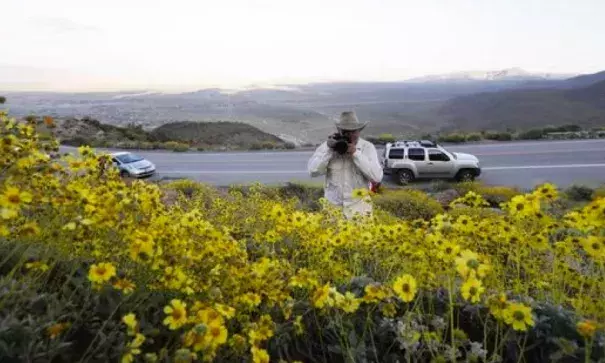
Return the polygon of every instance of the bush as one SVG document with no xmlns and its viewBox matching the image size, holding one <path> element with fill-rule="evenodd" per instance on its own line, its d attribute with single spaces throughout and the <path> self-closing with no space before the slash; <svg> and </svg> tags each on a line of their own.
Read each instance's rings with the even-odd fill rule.
<svg viewBox="0 0 605 363">
<path fill-rule="evenodd" d="M 0 104 L 4 104 L 6 102 L 6 98 L 4 96 L 0 96 Z"/>
<path fill-rule="evenodd" d="M 515 196 L 521 194 L 521 191 L 517 188 L 505 186 L 491 186 L 485 185 L 480 182 L 472 182 L 458 183 L 453 186 L 458 191 L 460 195 L 466 195 L 470 190 L 480 195 L 494 208 L 498 208 L 501 203 L 508 202 Z"/>
<path fill-rule="evenodd" d="M 433 199 L 427 194 L 421 191 L 412 189 L 402 189 L 398 190 L 387 190 L 382 193 L 375 196 L 374 201 L 375 205 L 379 208 L 389 212 L 398 217 L 408 220 L 423 219 L 427 220 L 438 214 L 443 212 L 443 208 L 437 201 Z"/>
<path fill-rule="evenodd" d="M 521 140 L 535 140 L 542 139 L 544 136 L 544 131 L 541 129 L 532 129 L 519 134 L 517 138 Z"/>
<path fill-rule="evenodd" d="M 466 141 L 470 141 L 475 142 L 473 141 L 478 141 L 482 140 L 482 135 L 479 133 L 471 133 L 466 136 Z"/>
<path fill-rule="evenodd" d="M 190 147 L 188 144 L 174 141 L 168 141 L 163 144 L 163 147 L 168 150 L 171 150 L 175 152 L 184 152 L 189 151 Z"/>
<path fill-rule="evenodd" d="M 295 144 L 291 142 L 286 142 L 284 146 L 285 149 L 290 150 L 296 149 L 296 144 Z"/>
<path fill-rule="evenodd" d="M 565 190 L 564 193 L 566 197 L 573 201 L 588 201 L 592 200 L 595 190 L 589 187 L 581 185 L 572 185 Z"/>
<path fill-rule="evenodd" d="M 443 135 L 439 136 L 438 140 L 439 142 L 448 143 L 462 143 L 466 141 L 466 137 L 464 134 L 458 133 L 451 133 L 453 134 Z"/>
<path fill-rule="evenodd" d="M 384 133 L 380 135 L 379 136 L 378 138 L 380 142 L 384 144 L 389 143 L 395 142 L 396 140 L 396 139 L 393 134 L 388 133 Z"/>
<path fill-rule="evenodd" d="M 487 132 L 484 134 L 484 138 L 489 140 L 500 141 L 510 141 L 514 138 L 510 132 Z"/>
</svg>

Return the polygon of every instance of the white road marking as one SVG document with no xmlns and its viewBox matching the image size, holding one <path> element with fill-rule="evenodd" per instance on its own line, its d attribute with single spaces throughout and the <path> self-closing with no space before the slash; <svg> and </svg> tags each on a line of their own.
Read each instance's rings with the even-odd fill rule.
<svg viewBox="0 0 605 363">
<path fill-rule="evenodd" d="M 171 171 L 159 172 L 162 174 L 191 174 L 189 175 L 198 174 L 308 174 L 308 172 L 304 170 L 248 170 L 244 171 L 232 170 L 217 170 L 191 171 L 177 170 L 175 171 Z"/>
<path fill-rule="evenodd" d="M 571 168 L 586 168 L 605 167 L 605 163 L 600 163 L 598 164 L 572 164 L 550 165 L 538 165 L 516 166 L 506 166 L 486 167 L 482 167 L 482 171 L 487 170 L 493 171 L 498 170 L 503 170 L 526 169 L 548 169 Z"/>
<path fill-rule="evenodd" d="M 191 175 L 200 174 L 308 174 L 308 172 L 304 170 L 204 170 L 200 171 L 184 170 L 160 171 L 161 174 L 187 174 Z M 572 168 L 586 168 L 605 167 L 605 163 L 599 163 L 597 164 L 572 164 L 550 165 L 537 165 L 515 166 L 504 166 L 482 167 L 482 171 L 514 170 L 517 169 L 549 169 Z"/>
</svg>

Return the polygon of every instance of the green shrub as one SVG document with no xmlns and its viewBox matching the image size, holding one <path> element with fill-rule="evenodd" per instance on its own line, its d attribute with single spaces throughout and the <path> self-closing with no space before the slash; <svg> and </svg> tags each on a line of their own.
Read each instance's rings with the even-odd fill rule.
<svg viewBox="0 0 605 363">
<path fill-rule="evenodd" d="M 374 201 L 377 208 L 387 211 L 398 217 L 409 220 L 422 219 L 429 219 L 440 213 L 443 213 L 443 209 L 439 202 L 438 202 L 422 191 L 411 189 L 401 189 L 397 190 L 387 190 L 382 193 L 375 196 Z"/>
<path fill-rule="evenodd" d="M 176 152 L 184 152 L 188 151 L 190 148 L 189 144 L 173 141 L 168 141 L 163 144 L 164 148 Z"/>
<path fill-rule="evenodd" d="M 284 148 L 288 150 L 292 150 L 296 148 L 296 144 L 295 144 L 291 142 L 286 142 L 284 146 Z"/>
<path fill-rule="evenodd" d="M 4 104 L 6 102 L 6 98 L 4 96 L 0 96 L 0 104 Z"/>
<path fill-rule="evenodd" d="M 443 135 L 439 136 L 438 140 L 439 142 L 450 143 L 462 143 L 466 141 L 466 137 L 464 134 L 458 133 L 451 133 L 453 134 Z"/>
<path fill-rule="evenodd" d="M 572 185 L 565 190 L 564 193 L 567 198 L 573 201 L 588 201 L 592 200 L 593 195 L 595 192 L 595 190 L 587 186 L 579 185 Z"/>
<path fill-rule="evenodd" d="M 454 184 L 454 188 L 458 191 L 460 195 L 466 195 L 470 191 L 480 194 L 492 207 L 499 207 L 500 203 L 507 202 L 515 196 L 521 194 L 521 191 L 517 188 L 505 186 L 488 186 L 478 182 L 467 182 L 463 183 Z"/>
<path fill-rule="evenodd" d="M 305 210 L 317 211 L 319 208 L 319 199 L 324 196 L 323 185 L 300 182 L 289 182 L 282 186 L 272 188 L 277 191 L 278 196 L 285 199 L 296 198 L 300 201 L 299 207 Z"/>
<path fill-rule="evenodd" d="M 378 139 L 383 143 L 391 143 L 395 141 L 396 140 L 394 136 L 395 135 L 393 135 L 389 133 L 384 133 L 380 135 L 379 135 Z"/>
<path fill-rule="evenodd" d="M 540 129 L 533 129 L 520 133 L 517 137 L 518 139 L 523 140 L 533 140 L 542 139 L 544 136 L 544 130 Z"/>
<path fill-rule="evenodd" d="M 489 140 L 500 141 L 511 141 L 513 138 L 511 133 L 509 132 L 487 132 L 484 134 L 484 138 Z"/>
<path fill-rule="evenodd" d="M 182 179 L 180 180 L 172 181 L 165 184 L 163 187 L 168 190 L 173 190 L 183 195 L 188 198 L 192 198 L 202 193 L 209 194 L 215 193 L 215 189 L 208 185 L 195 181 L 188 179 Z"/>
<path fill-rule="evenodd" d="M 466 136 L 466 141 L 480 141 L 482 139 L 482 135 L 479 133 L 471 133 Z"/>
</svg>

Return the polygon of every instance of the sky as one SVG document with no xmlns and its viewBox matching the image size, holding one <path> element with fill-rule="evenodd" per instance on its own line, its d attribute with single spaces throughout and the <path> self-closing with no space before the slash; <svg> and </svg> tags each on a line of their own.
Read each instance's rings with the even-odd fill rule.
<svg viewBox="0 0 605 363">
<path fill-rule="evenodd" d="M 395 81 L 426 75 L 461 71 L 492 70 L 519 67 L 529 71 L 561 73 L 593 73 L 605 69 L 605 20 L 605 0 L 269 0 L 0 0 L 0 86 L 19 88 L 51 88 L 57 90 L 86 89 L 187 89 L 203 87 L 239 87 L 256 84 L 297 83 L 329 81 Z"/>
</svg>

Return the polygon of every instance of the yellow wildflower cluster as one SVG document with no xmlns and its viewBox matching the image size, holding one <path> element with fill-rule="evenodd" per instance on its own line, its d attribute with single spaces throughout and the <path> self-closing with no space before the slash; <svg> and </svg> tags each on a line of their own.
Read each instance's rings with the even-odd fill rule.
<svg viewBox="0 0 605 363">
<path fill-rule="evenodd" d="M 109 157 L 81 147 L 77 156 L 50 157 L 58 147 L 55 141 L 42 142 L 35 133 L 35 125 L 23 124 L 4 116 L 0 117 L 0 213 L 0 241 L 45 247 L 64 258 L 91 261 L 87 268 L 90 285 L 118 290 L 126 297 L 140 290 L 169 295 L 165 305 L 146 307 L 163 315 L 156 329 L 180 335 L 174 353 L 174 361 L 211 360 L 223 352 L 247 352 L 254 362 L 269 362 L 269 342 L 288 328 L 303 336 L 306 316 L 350 316 L 364 308 L 392 318 L 404 311 L 422 308 L 419 300 L 439 291 L 447 291 L 454 305 L 484 305 L 489 308 L 490 318 L 520 332 L 535 326 L 531 299 L 560 305 L 587 319 L 576 327 L 584 336 L 591 336 L 605 319 L 605 198 L 595 199 L 580 209 L 552 214 L 550 208 L 559 195 L 555 187 L 546 183 L 529 194 L 515 196 L 502 206 L 503 212 L 482 217 L 438 215 L 431 220 L 406 221 L 378 211 L 375 216 L 348 220 L 322 199 L 319 211 L 300 210 L 297 199 L 284 199 L 257 185 L 244 190 L 235 188 L 225 192 L 201 185 L 195 193 L 181 194 L 174 200 L 166 201 L 166 186 L 140 181 L 124 182 L 111 166 Z M 161 352 L 150 351 L 134 313 L 122 317 L 129 339 L 124 345 L 123 363 Z M 481 196 L 470 193 L 453 204 L 464 204 L 474 210 L 488 205 Z M 29 262 L 28 268 L 45 274 L 53 262 Z M 369 195 L 358 190 L 356 197 L 372 199 Z M 359 276 L 369 279 L 357 287 Z M 59 337 L 61 328 L 48 333 Z"/>
</svg>

